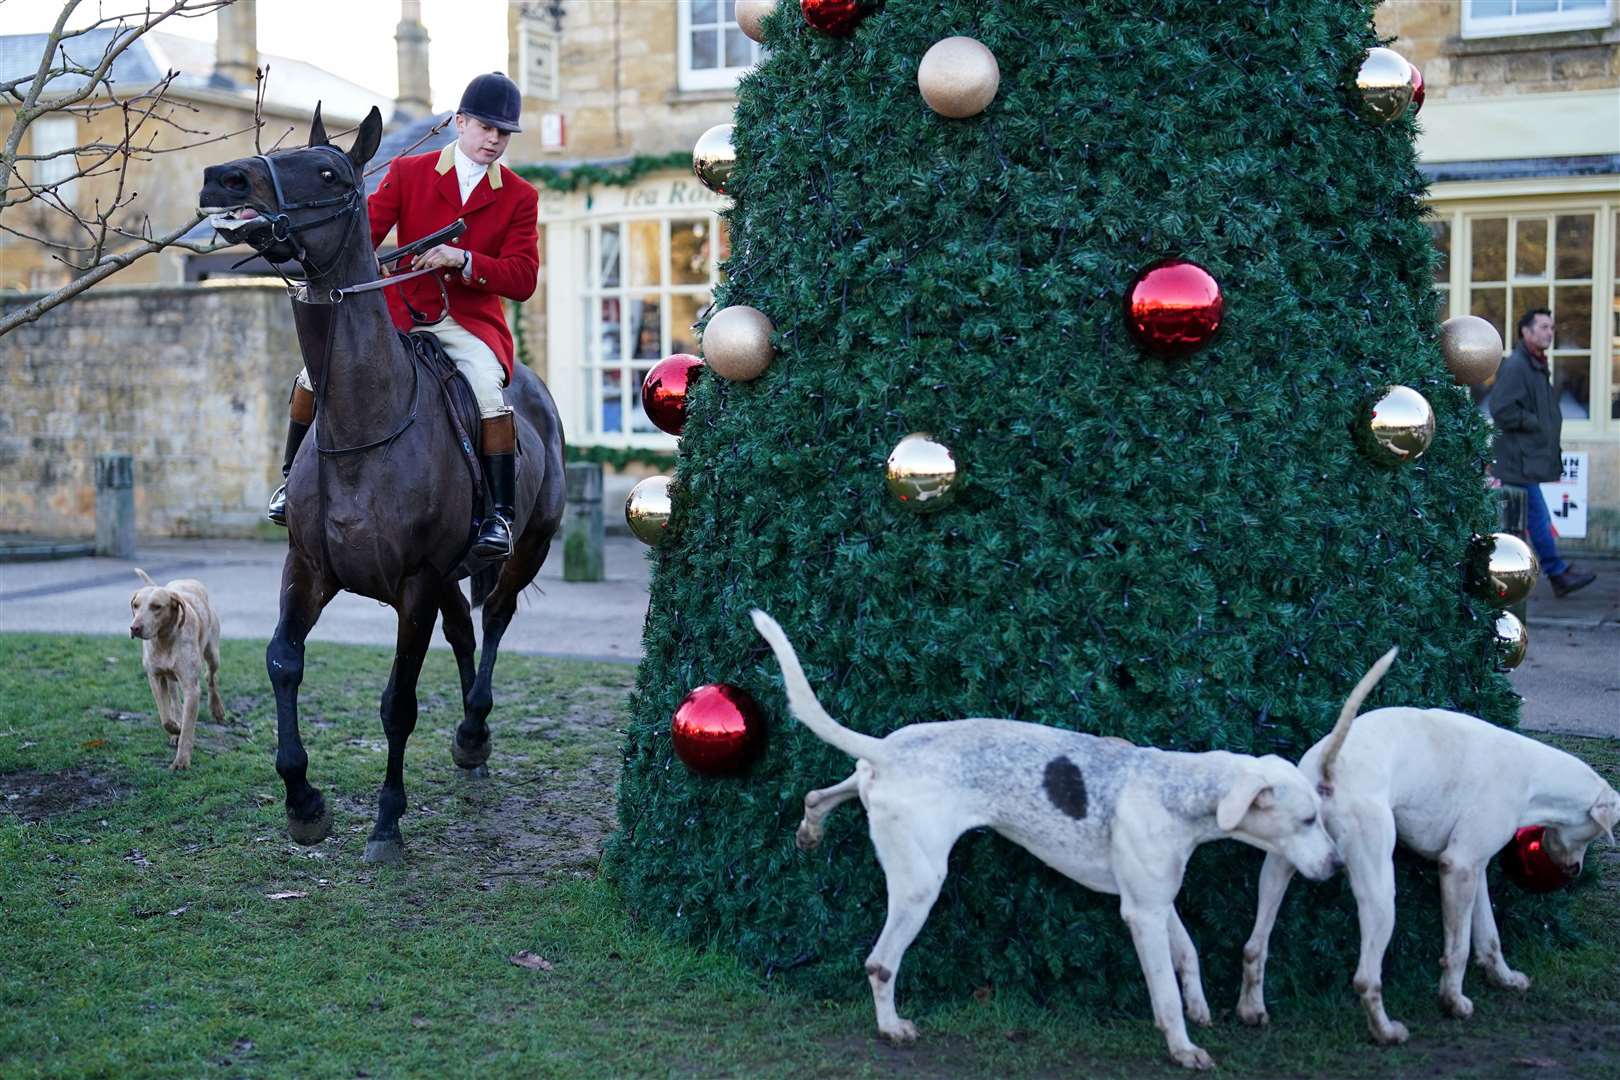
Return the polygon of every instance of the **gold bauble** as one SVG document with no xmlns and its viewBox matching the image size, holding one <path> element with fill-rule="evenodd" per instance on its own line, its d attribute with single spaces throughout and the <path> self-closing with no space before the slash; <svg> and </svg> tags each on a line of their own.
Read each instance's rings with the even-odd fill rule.
<svg viewBox="0 0 1620 1080">
<path fill-rule="evenodd" d="M 1504 611 L 1499 614 L 1494 624 L 1494 630 L 1501 666 L 1506 669 L 1516 668 L 1525 658 L 1529 642 L 1528 631 L 1522 621 L 1512 612 Z"/>
<path fill-rule="evenodd" d="M 886 482 L 890 493 L 909 509 L 917 511 L 934 511 L 951 503 L 959 472 L 958 466 L 950 449 L 926 433 L 915 433 L 907 436 L 898 443 L 887 459 Z"/>
<path fill-rule="evenodd" d="M 1485 319 L 1470 314 L 1449 319 L 1441 325 L 1441 342 L 1446 365 L 1458 385 L 1470 386 L 1486 384 L 1495 375 L 1503 357 L 1503 340 L 1493 325 Z"/>
<path fill-rule="evenodd" d="M 703 358 L 709 370 L 730 381 L 749 381 L 762 374 L 774 358 L 775 349 L 771 342 L 774 326 L 765 314 L 749 305 L 735 305 L 722 310 L 711 318 L 702 334 Z"/>
<path fill-rule="evenodd" d="M 1470 586 L 1475 593 L 1493 606 L 1508 607 L 1519 603 L 1529 595 L 1540 573 L 1539 562 L 1531 547 L 1521 538 L 1513 534 L 1498 532 L 1487 538 L 1476 538 L 1469 555 L 1468 575 Z"/>
<path fill-rule="evenodd" d="M 1364 118 L 1376 125 L 1380 125 L 1404 114 L 1409 106 L 1413 95 L 1412 67 L 1398 52 L 1382 47 L 1374 47 L 1368 51 L 1355 79 L 1355 92 L 1359 111 Z"/>
<path fill-rule="evenodd" d="M 736 155 L 732 140 L 733 124 L 721 124 L 710 128 L 699 137 L 693 152 L 693 171 L 702 184 L 712 191 L 721 194 L 727 194 L 726 186 L 736 163 Z"/>
<path fill-rule="evenodd" d="M 735 0 L 735 19 L 739 27 L 746 36 L 758 43 L 765 43 L 763 22 L 776 8 L 778 0 Z"/>
<path fill-rule="evenodd" d="M 660 541 L 671 514 L 670 477 L 661 475 L 647 478 L 637 483 L 628 496 L 625 508 L 626 521 L 632 533 L 645 544 L 655 545 Z"/>
<path fill-rule="evenodd" d="M 973 38 L 954 36 L 938 41 L 927 51 L 918 67 L 918 86 L 926 102 L 936 113 L 949 118 L 960 119 L 977 115 L 987 107 L 997 94 L 1000 78 L 999 66 L 992 51 Z"/>
<path fill-rule="evenodd" d="M 1416 460 L 1429 448 L 1435 434 L 1435 417 L 1431 407 L 1423 395 L 1410 388 L 1399 385 L 1386 387 L 1364 415 L 1362 424 L 1363 442 L 1370 455 L 1381 464 L 1395 465 Z"/>
</svg>

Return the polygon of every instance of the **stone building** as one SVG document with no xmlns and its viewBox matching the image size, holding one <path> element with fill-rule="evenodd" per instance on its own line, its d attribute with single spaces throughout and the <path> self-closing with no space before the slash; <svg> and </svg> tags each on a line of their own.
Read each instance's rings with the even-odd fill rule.
<svg viewBox="0 0 1620 1080">
<path fill-rule="evenodd" d="M 1444 253 L 1438 281 L 1450 315 L 1474 312 L 1494 321 L 1511 344 L 1516 316 L 1528 307 L 1550 306 L 1559 330 L 1552 361 L 1565 403 L 1565 449 L 1587 455 L 1590 505 L 1587 538 L 1598 547 L 1620 549 L 1620 194 L 1620 33 L 1612 0 L 1391 0 L 1379 9 L 1378 27 L 1426 76 L 1419 151 L 1430 179 L 1436 243 Z M 531 354 L 557 395 L 573 443 L 672 449 L 675 441 L 649 424 L 635 402 L 643 373 L 672 351 L 695 351 L 691 324 L 709 301 L 726 240 L 715 210 L 724 206 L 679 166 L 649 173 L 628 187 L 597 185 L 565 194 L 542 192 L 541 212 L 547 267 L 543 290 L 531 304 Z M 513 164 L 607 164 L 688 151 L 706 128 L 731 121 L 735 84 L 760 52 L 737 28 L 729 0 L 683 0 L 629 4 L 550 0 L 510 6 L 510 69 L 524 90 L 525 122 L 508 155 Z"/>
</svg>

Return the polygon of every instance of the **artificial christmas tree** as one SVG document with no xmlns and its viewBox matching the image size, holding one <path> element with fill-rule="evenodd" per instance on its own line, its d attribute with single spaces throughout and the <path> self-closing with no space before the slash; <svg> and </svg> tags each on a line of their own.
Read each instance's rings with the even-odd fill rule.
<svg viewBox="0 0 1620 1080">
<path fill-rule="evenodd" d="M 864 993 L 860 962 L 883 922 L 884 890 L 858 808 L 832 816 L 822 848 L 804 856 L 793 845 L 804 793 L 847 776 L 851 762 L 787 718 L 777 668 L 746 614 L 758 606 L 783 623 L 825 707 L 846 726 L 879 736 L 911 721 L 1006 716 L 1175 749 L 1299 755 L 1327 730 L 1356 678 L 1392 644 L 1402 652 L 1373 702 L 1449 707 L 1512 724 L 1516 700 L 1496 670 L 1496 607 L 1466 587 L 1471 540 L 1494 529 L 1486 425 L 1443 359 L 1411 115 L 1388 115 L 1390 88 L 1357 83 L 1375 39 L 1371 4 L 1340 0 L 888 0 L 839 38 L 808 27 L 797 3 L 782 3 L 762 22 L 769 54 L 740 86 L 727 191 L 733 243 L 716 309 L 751 307 L 773 328 L 760 373 L 699 379 L 691 389 L 668 525 L 659 541 L 609 867 L 640 919 L 832 994 Z M 993 984 L 1111 1004 L 1146 996 L 1116 898 L 1086 892 L 993 835 L 972 834 L 957 844 L 946 889 L 908 959 L 902 992 L 914 1001 Z M 1179 904 L 1213 987 L 1235 987 L 1236 955 L 1252 921 L 1258 853 L 1217 843 L 1194 857 Z M 711 683 L 739 688 L 761 704 L 769 730 L 763 755 L 741 776 L 698 776 L 674 755 L 670 718 L 689 691 Z M 1282 912 L 1270 976 L 1274 994 L 1341 983 L 1358 939 L 1347 889 L 1335 882 L 1297 895 Z M 919 65 L 936 43 L 968 37 L 993 55 L 998 82 L 982 110 L 959 119 L 937 112 L 919 91 Z M 1405 865 L 1397 954 L 1428 979 L 1439 944 L 1432 870 Z M 1427 402 L 1434 433 L 1420 456 L 1368 453 L 1362 431 L 1396 386 Z M 926 514 L 895 493 L 891 455 L 912 435 L 943 449 L 950 498 Z M 1198 269 L 1197 288 L 1133 289 L 1161 262 Z M 1527 902 L 1498 889 L 1505 928 Z"/>
</svg>

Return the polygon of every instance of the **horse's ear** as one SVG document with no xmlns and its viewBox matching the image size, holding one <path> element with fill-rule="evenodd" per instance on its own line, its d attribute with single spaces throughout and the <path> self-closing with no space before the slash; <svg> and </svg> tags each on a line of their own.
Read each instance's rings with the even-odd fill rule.
<svg viewBox="0 0 1620 1080">
<path fill-rule="evenodd" d="M 318 101 L 314 111 L 308 142 L 309 147 L 327 145 L 329 141 L 321 115 L 321 103 Z"/>
<path fill-rule="evenodd" d="M 380 110 L 374 105 L 360 125 L 355 140 L 347 154 L 358 170 L 362 168 L 375 154 L 380 144 L 383 125 Z"/>
</svg>

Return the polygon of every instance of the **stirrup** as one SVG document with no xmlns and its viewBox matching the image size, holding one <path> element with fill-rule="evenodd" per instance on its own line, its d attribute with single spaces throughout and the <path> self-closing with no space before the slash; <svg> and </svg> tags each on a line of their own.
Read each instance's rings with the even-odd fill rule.
<svg viewBox="0 0 1620 1080">
<path fill-rule="evenodd" d="M 267 507 L 266 516 L 269 521 L 283 527 L 287 527 L 286 510 L 287 505 L 286 490 L 287 485 L 283 482 L 270 497 Z"/>
<path fill-rule="evenodd" d="M 472 554 L 478 558 L 494 560 L 505 560 L 510 558 L 513 552 L 513 543 L 510 523 L 499 513 L 490 516 L 484 523 L 472 547 Z"/>
</svg>

